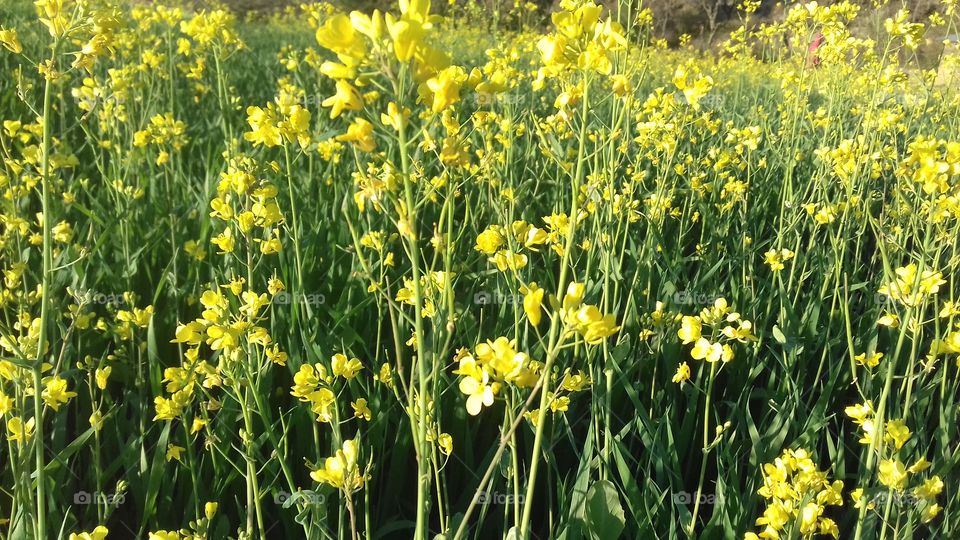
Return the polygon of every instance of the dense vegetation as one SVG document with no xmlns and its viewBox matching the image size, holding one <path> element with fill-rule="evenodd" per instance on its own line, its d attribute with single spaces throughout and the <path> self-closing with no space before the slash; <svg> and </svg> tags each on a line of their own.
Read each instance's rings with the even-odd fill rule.
<svg viewBox="0 0 960 540">
<path fill-rule="evenodd" d="M 922 13 L 891 5 L 790 4 L 759 19 L 757 0 L 724 9 L 733 26 L 705 53 L 688 36 L 670 44 L 651 9 L 627 0 L 607 7 L 581 0 L 515 6 L 493 21 L 473 4 L 432 5 L 425 0 L 348 13 L 325 2 L 255 19 L 239 18 L 227 9 L 113 4 L 106 0 L 0 0 L 0 271 L 0 412 L 4 433 L 0 533 L 7 538 L 416 538 L 871 538 L 951 538 L 960 534 L 958 403 L 960 396 L 960 252 L 960 55 L 945 37 L 957 34 L 957 0 Z"/>
</svg>

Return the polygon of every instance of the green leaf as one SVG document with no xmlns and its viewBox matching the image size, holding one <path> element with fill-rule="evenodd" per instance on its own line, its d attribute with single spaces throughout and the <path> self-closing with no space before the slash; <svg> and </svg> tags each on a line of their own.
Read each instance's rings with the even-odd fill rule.
<svg viewBox="0 0 960 540">
<path fill-rule="evenodd" d="M 587 495 L 586 508 L 586 520 L 587 528 L 585 532 L 588 537 L 595 540 L 613 540 L 619 537 L 625 526 L 625 516 L 622 508 L 617 490 L 613 483 L 608 480 L 600 480 L 592 485 Z"/>
<path fill-rule="evenodd" d="M 774 337 L 778 343 L 783 344 L 787 343 L 787 339 L 781 330 L 778 325 L 774 325 L 772 331 Z"/>
<path fill-rule="evenodd" d="M 150 522 L 157 509 L 156 501 L 163 481 L 163 473 L 166 469 L 164 466 L 164 461 L 171 428 L 171 422 L 165 422 L 159 438 L 154 450 L 153 460 L 152 460 L 149 471 L 141 471 L 148 472 L 148 480 L 143 512 L 140 526 L 142 532 Z"/>
</svg>

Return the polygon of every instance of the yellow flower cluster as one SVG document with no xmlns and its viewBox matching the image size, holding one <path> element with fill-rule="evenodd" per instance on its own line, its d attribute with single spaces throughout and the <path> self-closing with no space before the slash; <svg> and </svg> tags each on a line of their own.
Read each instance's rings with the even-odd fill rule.
<svg viewBox="0 0 960 540">
<path fill-rule="evenodd" d="M 747 532 L 744 540 L 773 539 L 788 538 L 801 536 L 806 538 L 818 534 L 839 538 L 839 529 L 835 521 L 825 515 L 828 506 L 842 506 L 843 481 L 830 481 L 827 472 L 819 470 L 807 451 L 803 449 L 792 450 L 788 449 L 772 462 L 763 465 L 763 486 L 757 492 L 768 502 L 762 517 L 756 519 L 756 525 L 764 527 L 760 533 Z"/>
<path fill-rule="evenodd" d="M 425 318 L 433 318 L 437 312 L 437 304 L 450 282 L 456 275 L 443 271 L 435 271 L 421 277 L 420 286 L 422 306 L 421 315 Z M 417 306 L 412 279 L 404 278 L 403 285 L 396 293 L 395 300 L 406 305 Z"/>
<path fill-rule="evenodd" d="M 309 129 L 310 130 L 311 113 L 300 104 L 296 96 L 281 92 L 274 102 L 268 103 L 266 107 L 251 106 L 246 109 L 247 119 L 250 130 L 244 134 L 244 139 L 256 146 L 264 145 L 269 148 L 282 145 L 285 141 L 290 142 L 297 142 L 302 148 L 306 148 L 310 143 Z"/>
<path fill-rule="evenodd" d="M 699 110 L 703 99 L 714 86 L 714 82 L 711 76 L 701 74 L 694 64 L 690 63 L 691 64 L 678 66 L 674 74 L 672 82 L 682 93 L 687 103 L 695 110 Z"/>
<path fill-rule="evenodd" d="M 899 495 L 904 492 L 913 479 L 931 467 L 931 463 L 922 456 L 911 465 L 905 465 L 899 455 L 914 435 L 901 418 L 884 422 L 880 433 L 873 402 L 869 400 L 863 403 L 845 407 L 845 413 L 863 431 L 860 442 L 871 446 L 880 458 L 877 468 L 877 480 L 892 493 Z M 911 493 L 915 496 L 917 504 L 910 505 L 911 509 L 917 510 L 923 523 L 933 520 L 942 509 L 935 499 L 943 490 L 943 483 L 939 476 L 933 475 L 923 479 L 918 479 Z M 864 489 L 858 488 L 852 492 L 851 496 L 857 507 L 875 508 L 876 503 L 865 496 Z M 872 445 L 876 441 L 880 441 L 878 445 Z"/>
<path fill-rule="evenodd" d="M 266 255 L 278 253 L 281 249 L 279 224 L 283 222 L 283 215 L 276 201 L 278 190 L 274 184 L 259 177 L 261 172 L 255 162 L 249 157 L 241 155 L 229 160 L 227 168 L 221 175 L 217 188 L 217 195 L 210 201 L 211 216 L 229 224 L 222 232 L 210 240 L 219 248 L 221 253 L 231 253 L 235 250 L 237 241 L 246 239 L 250 246 L 258 243 L 260 253 Z M 253 234 L 255 227 L 263 231 L 259 238 Z M 234 228 L 239 232 L 240 236 L 235 235 Z"/>
<path fill-rule="evenodd" d="M 479 414 L 484 406 L 488 407 L 494 404 L 494 398 L 500 391 L 505 382 L 520 388 L 532 387 L 536 383 L 542 364 L 531 359 L 526 353 L 515 351 L 515 342 L 505 337 L 500 337 L 493 341 L 487 341 L 476 346 L 472 355 L 466 348 L 459 350 L 454 360 L 458 362 L 458 369 L 453 372 L 461 376 L 459 387 L 460 391 L 467 396 L 466 407 L 468 413 L 474 416 Z"/>
<path fill-rule="evenodd" d="M 303 364 L 294 375 L 294 384 L 291 390 L 291 395 L 303 402 L 310 404 L 311 410 L 319 422 L 328 423 L 336 421 L 336 395 L 332 389 L 335 379 L 340 376 L 345 380 L 352 380 L 364 367 L 358 358 L 347 358 L 343 353 L 337 353 L 331 358 L 329 371 L 323 364 L 318 363 L 314 365 Z M 363 417 L 369 420 L 370 412 L 365 398 L 359 398 L 353 405 L 357 417 Z"/>
<path fill-rule="evenodd" d="M 162 148 L 156 160 L 158 166 L 166 164 L 170 158 L 170 153 L 167 149 L 178 151 L 189 141 L 185 134 L 186 126 L 184 122 L 175 119 L 171 113 L 153 115 L 147 127 L 134 133 L 134 147 L 144 147 L 148 144 L 158 146 Z"/>
<path fill-rule="evenodd" d="M 794 258 L 795 254 L 793 251 L 786 248 L 782 248 L 778 250 L 772 249 L 764 253 L 764 261 L 770 268 L 772 272 L 776 273 L 784 269 L 786 262 Z"/>
<path fill-rule="evenodd" d="M 374 10 L 370 15 L 355 10 L 348 15 L 340 13 L 329 16 L 317 30 L 316 37 L 318 43 L 335 54 L 340 62 L 326 61 L 320 65 L 320 72 L 336 81 L 336 94 L 323 102 L 323 106 L 331 108 L 330 118 L 336 118 L 343 111 L 360 111 L 364 104 L 356 87 L 365 85 L 369 81 L 356 75 L 361 68 L 371 66 L 380 67 L 392 57 L 403 65 L 413 61 L 413 74 L 420 100 L 434 113 L 440 113 L 459 101 L 461 89 L 467 81 L 467 75 L 462 67 L 452 65 L 448 56 L 440 50 L 429 45 L 427 39 L 439 18 L 430 14 L 430 0 L 399 0 L 400 17 Z M 370 152 L 373 147 L 370 135 L 373 126 L 366 119 L 358 118 L 351 123 L 347 133 L 337 139 L 357 143 L 360 150 Z M 383 122 L 399 130 L 399 122 Z"/>
<path fill-rule="evenodd" d="M 270 303 L 270 297 L 265 293 L 259 294 L 249 289 L 244 290 L 244 278 L 238 278 L 219 288 L 208 288 L 199 299 L 204 309 L 200 318 L 177 327 L 174 343 L 188 344 L 181 367 L 167 368 L 164 373 L 165 390 L 171 397 L 156 396 L 155 401 L 156 415 L 154 419 L 160 421 L 176 419 L 192 401 L 197 384 L 208 390 L 223 385 L 225 370 L 228 377 L 232 375 L 240 358 L 249 351 L 258 361 L 262 359 L 283 366 L 288 356 L 273 341 L 267 329 L 259 324 L 265 317 L 264 310 Z M 218 366 L 212 366 L 200 358 L 201 347 L 205 343 L 212 351 L 220 351 Z"/>
<path fill-rule="evenodd" d="M 584 304 L 585 284 L 577 282 L 571 282 L 568 286 L 561 303 L 552 302 L 553 308 L 557 310 L 564 324 L 565 333 L 579 335 L 588 345 L 596 345 L 618 332 L 620 328 L 612 314 L 603 314 L 597 305 L 589 304 Z M 526 313 L 536 312 L 535 302 L 528 302 L 533 306 L 528 306 L 527 298 L 535 293 L 529 288 L 524 303 Z"/>
<path fill-rule="evenodd" d="M 705 307 L 698 315 L 682 316 L 680 320 L 681 326 L 676 333 L 683 345 L 693 344 L 690 354 L 694 360 L 704 360 L 710 363 L 721 361 L 725 363 L 733 360 L 735 355 L 730 343 L 735 342 L 747 343 L 758 339 L 752 332 L 753 325 L 750 321 L 742 318 L 739 313 L 732 311 L 724 297 L 715 299 L 713 306 Z M 690 367 L 684 362 L 679 366 L 673 382 L 683 382 L 690 378 Z M 710 331 L 704 335 L 704 326 Z"/>
<path fill-rule="evenodd" d="M 342 449 L 338 449 L 335 455 L 325 459 L 323 467 L 311 471 L 310 476 L 316 482 L 332 486 L 348 495 L 362 488 L 366 480 L 365 474 L 360 469 L 358 464 L 359 444 L 357 439 L 343 441 Z"/>
<path fill-rule="evenodd" d="M 243 44 L 235 30 L 235 16 L 229 11 L 222 9 L 218 9 L 207 12 L 198 12 L 191 19 L 181 22 L 181 31 L 202 48 L 226 49 L 231 48 L 242 48 Z"/>
<path fill-rule="evenodd" d="M 896 171 L 898 177 L 908 179 L 922 188 L 923 192 L 927 195 L 935 194 L 941 197 L 953 196 L 955 201 L 960 192 L 960 142 L 938 139 L 922 136 L 918 136 L 907 145 L 907 152 Z"/>
<path fill-rule="evenodd" d="M 924 270 L 918 274 L 918 267 L 916 263 L 911 263 L 906 266 L 895 269 L 896 276 L 894 280 L 880 287 L 878 293 L 889 297 L 907 306 L 914 307 L 921 305 L 926 298 L 939 292 L 940 286 L 946 283 L 940 272 L 933 270 Z"/>
<path fill-rule="evenodd" d="M 71 533 L 68 540 L 104 540 L 107 538 L 109 531 L 107 527 L 100 525 L 89 532 Z"/>
<path fill-rule="evenodd" d="M 561 75 L 564 71 L 572 69 L 593 70 L 603 74 L 610 74 L 613 68 L 612 56 L 626 47 L 627 43 L 622 26 L 611 18 L 601 21 L 600 17 L 603 7 L 589 0 L 561 0 L 560 5 L 561 10 L 550 15 L 555 31 L 539 40 L 537 44 L 544 66 L 539 73 L 539 78 Z"/>
</svg>

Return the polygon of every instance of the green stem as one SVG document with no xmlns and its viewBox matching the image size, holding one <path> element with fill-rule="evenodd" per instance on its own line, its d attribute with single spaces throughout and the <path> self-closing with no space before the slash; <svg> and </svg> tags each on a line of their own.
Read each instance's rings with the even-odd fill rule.
<svg viewBox="0 0 960 540">
<path fill-rule="evenodd" d="M 688 530 L 688 535 L 693 537 L 700 505 L 704 483 L 709 451 L 710 439 L 709 425 L 712 396 L 712 391 L 714 384 L 717 364 L 715 362 L 711 364 L 705 403 L 703 423 L 703 455 L 699 474 L 698 485 L 695 497 L 694 508 Z"/>
<path fill-rule="evenodd" d="M 46 514 L 44 436 L 42 412 L 43 408 L 42 395 L 42 365 L 47 344 L 48 306 L 50 302 L 50 296 L 52 265 L 52 245 L 50 199 L 50 166 L 49 157 L 51 149 L 51 136 L 52 82 L 48 76 L 45 82 L 43 109 L 43 132 L 41 166 L 42 170 L 43 264 L 39 335 L 37 347 L 37 357 L 33 367 L 35 435 L 36 486 L 37 510 L 35 529 L 37 538 L 41 540 L 47 538 L 46 527 Z M 53 43 L 53 61 L 56 57 L 58 42 Z"/>
<path fill-rule="evenodd" d="M 541 377 L 543 386 L 540 397 L 539 416 L 535 430 L 534 446 L 532 450 L 530 471 L 520 526 L 520 537 L 525 540 L 530 538 L 530 521 L 537 474 L 539 467 L 539 460 L 542 444 L 546 410 L 550 393 L 550 373 L 558 353 L 560 337 L 559 327 L 564 314 L 558 312 L 552 320 L 549 335 L 549 351 Z M 582 100 L 581 121 L 577 164 L 573 178 L 571 198 L 571 210 L 568 219 L 569 223 L 565 247 L 561 263 L 558 286 L 557 299 L 562 298 L 567 285 L 567 275 L 570 259 L 570 254 L 575 246 L 575 239 L 579 210 L 579 198 L 580 186 L 585 174 L 585 157 L 587 137 L 589 81 L 586 77 L 582 80 L 584 85 Z"/>
<path fill-rule="evenodd" d="M 401 122 L 398 131 L 407 223 L 409 234 L 407 240 L 411 263 L 415 316 L 415 333 L 418 387 L 416 404 L 418 408 L 417 427 L 417 458 L 418 468 L 417 491 L 417 513 L 414 539 L 419 540 L 427 538 L 428 530 L 428 511 L 431 481 L 429 457 L 427 453 L 427 385 L 429 377 L 428 361 L 432 371 L 433 359 L 425 338 L 422 313 L 423 297 L 420 280 L 421 276 L 418 241 L 418 223 L 413 184 L 410 174 L 409 156 L 407 149 L 406 126 Z"/>
</svg>

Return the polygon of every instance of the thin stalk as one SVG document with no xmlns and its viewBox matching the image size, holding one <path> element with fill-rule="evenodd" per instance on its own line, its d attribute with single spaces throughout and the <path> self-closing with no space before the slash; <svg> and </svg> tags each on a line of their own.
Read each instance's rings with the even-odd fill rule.
<svg viewBox="0 0 960 540">
<path fill-rule="evenodd" d="M 426 449 L 427 445 L 427 401 L 426 397 L 429 377 L 428 360 L 432 371 L 433 359 L 425 338 L 422 313 L 423 297 L 420 280 L 421 274 L 419 255 L 418 226 L 417 211 L 414 196 L 407 145 L 406 126 L 400 121 L 398 132 L 398 138 L 406 208 L 406 216 L 409 233 L 407 240 L 410 256 L 414 297 L 415 321 L 415 331 L 418 387 L 416 404 L 418 408 L 417 426 L 417 458 L 418 468 L 417 491 L 417 513 L 414 539 L 420 540 L 427 538 L 429 524 L 427 523 L 431 481 L 430 474 L 430 464 Z"/>
<path fill-rule="evenodd" d="M 47 76 L 45 83 L 43 106 L 43 133 L 41 163 L 42 175 L 43 251 L 43 266 L 39 333 L 36 359 L 33 367 L 35 435 L 36 489 L 36 514 L 35 532 L 38 539 L 47 539 L 46 522 L 45 466 L 42 389 L 42 367 L 47 342 L 48 308 L 50 301 L 52 262 L 52 245 L 50 197 L 51 183 L 50 173 L 51 127 L 52 91 L 53 82 Z M 59 42 L 55 40 L 53 45 L 52 62 L 56 59 Z"/>
<path fill-rule="evenodd" d="M 560 337 L 559 328 L 563 314 L 558 313 L 552 318 L 548 341 L 550 349 L 542 373 L 543 388 L 540 395 L 539 420 L 536 425 L 534 443 L 532 451 L 530 473 L 524 501 L 524 507 L 520 525 L 520 537 L 525 540 L 529 540 L 529 531 L 537 473 L 539 468 L 539 460 L 542 444 L 546 410 L 550 393 L 550 374 L 558 352 Z M 572 185 L 571 206 L 567 236 L 558 279 L 557 299 L 562 298 L 567 285 L 567 275 L 571 253 L 574 247 L 579 211 L 579 198 L 580 186 L 585 174 L 585 157 L 587 138 L 589 91 L 589 80 L 585 77 L 583 81 L 584 87 L 583 91 L 579 139 L 578 158 Z"/>
</svg>

